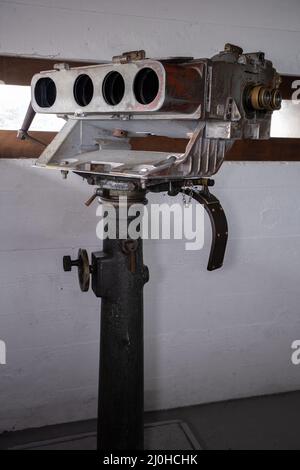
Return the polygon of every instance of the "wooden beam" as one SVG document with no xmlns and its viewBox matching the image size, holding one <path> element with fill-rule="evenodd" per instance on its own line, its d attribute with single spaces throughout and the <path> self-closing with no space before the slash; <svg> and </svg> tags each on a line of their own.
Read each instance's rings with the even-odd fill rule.
<svg viewBox="0 0 300 470">
<path fill-rule="evenodd" d="M 226 161 L 300 161 L 300 139 L 272 138 L 268 140 L 248 140 L 236 141 L 231 149 L 226 156 Z M 174 152 L 183 153 L 188 141 L 184 139 L 173 139 L 161 137 L 149 136 L 145 144 L 145 139 L 137 138 L 132 140 L 132 148 L 135 150 L 144 150 Z"/>
<path fill-rule="evenodd" d="M 92 62 L 80 61 L 72 61 L 59 59 L 28 58 L 24 57 L 6 56 L 0 55 L 0 80 L 4 81 L 6 84 L 17 85 L 30 85 L 31 81 L 33 75 L 41 71 L 53 69 L 54 64 L 62 62 L 66 62 L 72 67 L 79 67 L 83 65 L 92 65 Z M 295 80 L 300 80 L 300 76 L 282 74 L 282 83 L 280 88 L 283 95 L 284 99 L 291 100 L 293 91 L 292 85 Z"/>
<path fill-rule="evenodd" d="M 282 75 L 282 82 L 280 86 L 280 90 L 282 94 L 284 100 L 291 100 L 292 96 L 296 89 L 293 85 L 297 80 L 300 84 L 300 76 L 290 75 Z M 299 89 L 300 88 L 298 84 L 297 89 Z"/>
<path fill-rule="evenodd" d="M 53 69 L 54 64 L 63 62 L 67 62 L 72 67 L 78 67 L 84 65 L 91 65 L 91 62 L 75 61 L 70 61 L 59 59 L 51 59 L 29 58 L 10 56 L 0 56 L 0 80 L 9 85 L 30 85 L 33 75 L 42 71 Z"/>
<path fill-rule="evenodd" d="M 17 131 L 7 130 L 0 130 L 0 158 L 38 158 L 42 152 L 44 148 L 42 145 L 33 142 L 29 140 L 23 141 L 17 139 Z M 50 143 L 56 134 L 55 132 L 40 132 L 36 131 L 30 133 L 31 135 L 47 145 Z"/>
<path fill-rule="evenodd" d="M 270 140 L 252 140 L 236 141 L 232 148 L 226 156 L 226 161 L 300 161 L 300 139 L 271 138 Z"/>
<path fill-rule="evenodd" d="M 256 140 L 236 141 L 234 145 L 226 156 L 226 161 L 300 161 L 300 139 L 271 138 L 270 140 Z M 0 158 L 38 158 L 44 148 L 42 145 L 29 141 L 21 141 L 16 139 L 16 131 L 8 131 L 0 130 Z M 131 145 L 134 150 L 143 150 L 146 146 L 147 151 L 166 151 L 183 153 L 188 140 L 182 139 L 174 139 L 150 136 L 145 140 L 140 138 L 132 139 Z M 48 145 L 57 133 L 51 132 L 36 132 L 34 131 L 29 134 Z"/>
</svg>

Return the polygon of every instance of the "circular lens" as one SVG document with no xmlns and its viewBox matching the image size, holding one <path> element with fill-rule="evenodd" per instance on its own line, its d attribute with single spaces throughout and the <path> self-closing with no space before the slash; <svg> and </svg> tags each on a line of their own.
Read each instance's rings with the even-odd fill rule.
<svg viewBox="0 0 300 470">
<path fill-rule="evenodd" d="M 261 108 L 265 109 L 269 109 L 271 104 L 272 95 L 270 90 L 262 87 L 261 91 L 259 95 L 259 101 Z"/>
<path fill-rule="evenodd" d="M 102 89 L 103 96 L 106 102 L 110 105 L 114 106 L 118 104 L 122 101 L 125 91 L 125 83 L 123 78 L 121 74 L 115 71 L 111 71 L 113 72 L 108 73 L 104 79 Z"/>
<path fill-rule="evenodd" d="M 40 108 L 47 108 L 51 107 L 54 103 L 56 99 L 56 86 L 54 82 L 51 78 L 47 77 L 43 78 L 41 78 L 36 82 L 34 93 L 36 102 Z"/>
<path fill-rule="evenodd" d="M 272 95 L 272 106 L 274 110 L 278 110 L 281 108 L 282 100 L 282 95 L 281 93 L 278 89 L 274 89 Z"/>
<path fill-rule="evenodd" d="M 136 76 L 134 82 L 134 93 L 137 101 L 141 104 L 146 105 L 151 103 L 156 97 L 158 93 L 159 89 L 159 81 L 158 77 L 156 73 L 153 69 L 149 68 L 144 68 L 139 71 Z"/>
<path fill-rule="evenodd" d="M 88 75 L 84 74 L 78 76 L 75 82 L 73 91 L 75 100 L 79 106 L 84 107 L 88 105 L 91 101 L 93 97 L 94 92 L 94 88 L 93 83 L 91 79 Z"/>
</svg>

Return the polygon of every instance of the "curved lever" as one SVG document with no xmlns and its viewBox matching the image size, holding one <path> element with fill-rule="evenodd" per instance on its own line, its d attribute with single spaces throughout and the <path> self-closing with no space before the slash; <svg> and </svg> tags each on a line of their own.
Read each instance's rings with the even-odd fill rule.
<svg viewBox="0 0 300 470">
<path fill-rule="evenodd" d="M 209 216 L 212 228 L 212 241 L 209 259 L 207 269 L 211 271 L 222 268 L 227 244 L 228 234 L 228 226 L 226 216 L 219 200 L 213 195 L 209 191 L 207 187 L 200 191 L 190 188 L 181 188 L 180 192 L 190 196 L 198 202 L 204 205 L 204 207 Z"/>
<path fill-rule="evenodd" d="M 202 179 L 191 183 L 202 185 L 204 189 L 198 190 L 188 186 L 182 187 L 182 181 L 176 181 L 172 183 L 159 183 L 150 188 L 150 191 L 155 192 L 160 192 L 167 191 L 170 196 L 175 196 L 180 192 L 191 197 L 201 204 L 203 204 L 205 209 L 209 216 L 212 228 L 212 240 L 211 247 L 207 269 L 211 271 L 222 268 L 227 244 L 228 234 L 228 226 L 225 213 L 219 200 L 209 192 L 209 186 L 214 186 L 214 181 L 210 179 Z"/>
</svg>

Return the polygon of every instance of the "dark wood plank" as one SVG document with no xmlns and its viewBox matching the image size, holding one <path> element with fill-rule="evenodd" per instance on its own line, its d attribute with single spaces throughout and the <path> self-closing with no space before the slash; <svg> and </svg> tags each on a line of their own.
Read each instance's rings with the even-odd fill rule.
<svg viewBox="0 0 300 470">
<path fill-rule="evenodd" d="M 75 67 L 83 65 L 91 65 L 91 62 L 83 61 L 73 61 L 58 59 L 31 58 L 11 56 L 0 56 L 0 80 L 4 81 L 6 84 L 25 85 L 30 85 L 32 76 L 40 71 L 53 69 L 54 64 L 61 62 L 67 62 L 71 67 Z M 282 74 L 282 83 L 280 88 L 284 98 L 288 100 L 291 99 L 293 91 L 292 85 L 295 80 L 300 80 L 300 76 Z"/>
<path fill-rule="evenodd" d="M 282 82 L 280 86 L 280 90 L 282 94 L 284 100 L 291 100 L 292 96 L 295 91 L 296 90 L 294 85 L 296 81 L 300 81 L 300 76 L 290 75 L 282 75 Z M 297 90 L 298 88 L 299 90 L 300 86 L 297 86 Z"/>
<path fill-rule="evenodd" d="M 229 152 L 226 157 L 226 161 L 300 161 L 300 139 L 289 139 L 273 138 L 269 140 L 250 141 L 237 141 Z M 43 146 L 29 141 L 19 141 L 16 137 L 16 131 L 8 131 L 0 130 L 0 158 L 37 158 L 43 150 Z M 184 151 L 187 141 L 184 139 L 171 139 L 167 138 L 150 136 L 146 139 L 132 139 L 132 148 L 135 150 L 147 149 L 149 151 L 166 151 L 182 153 Z M 47 144 L 51 142 L 56 133 L 52 132 L 31 132 L 31 135 Z"/>
<path fill-rule="evenodd" d="M 271 138 L 270 140 L 260 140 L 236 141 L 234 145 L 227 155 L 225 160 L 232 161 L 300 161 L 300 139 Z"/>
<path fill-rule="evenodd" d="M 72 67 L 78 67 L 82 65 L 91 65 L 91 62 L 79 61 L 71 61 L 59 59 L 53 59 L 29 58 L 10 56 L 0 56 L 0 80 L 6 84 L 15 85 L 30 85 L 33 75 L 42 71 L 53 69 L 54 64 L 66 62 Z"/>
<path fill-rule="evenodd" d="M 227 161 L 300 161 L 300 139 L 272 138 L 268 140 L 252 140 L 236 141 L 231 150 L 227 153 L 226 158 Z M 144 150 L 174 152 L 183 153 L 187 142 L 185 139 L 172 139 L 152 136 L 145 139 L 138 138 L 136 139 L 132 139 L 132 147 L 136 150 Z"/>
<path fill-rule="evenodd" d="M 6 130 L 0 130 L 0 158 L 38 158 L 44 148 L 42 145 L 27 140 L 25 141 L 18 140 L 16 136 L 18 131 Z M 51 132 L 31 132 L 30 134 L 41 141 L 48 145 L 57 133 Z"/>
</svg>

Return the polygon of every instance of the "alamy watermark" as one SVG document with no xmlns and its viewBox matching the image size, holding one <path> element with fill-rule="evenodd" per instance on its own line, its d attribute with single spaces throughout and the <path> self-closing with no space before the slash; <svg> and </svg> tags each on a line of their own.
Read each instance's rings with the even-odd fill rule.
<svg viewBox="0 0 300 470">
<path fill-rule="evenodd" d="M 292 343 L 291 347 L 293 351 L 291 358 L 292 363 L 296 366 L 300 365 L 300 340 L 296 340 Z"/>
<path fill-rule="evenodd" d="M 293 104 L 299 104 L 300 102 L 300 80 L 295 80 L 292 84 L 292 89 L 295 90 L 292 94 L 292 100 Z"/>
<path fill-rule="evenodd" d="M 96 228 L 96 234 L 99 239 L 104 239 L 108 238 L 113 239 L 125 239 L 129 238 L 136 240 L 139 238 L 156 240 L 160 239 L 167 240 L 173 239 L 180 240 L 185 240 L 185 250 L 202 250 L 204 243 L 204 207 L 200 204 L 183 204 L 175 203 L 171 205 L 166 203 L 158 204 L 153 203 L 148 206 L 141 204 L 128 204 L 127 197 L 120 197 L 117 210 L 114 205 L 109 203 L 101 204 L 98 206 L 96 214 L 100 218 Z"/>
<path fill-rule="evenodd" d="M 6 365 L 6 343 L 4 341 L 0 340 L 0 365 Z"/>
</svg>

